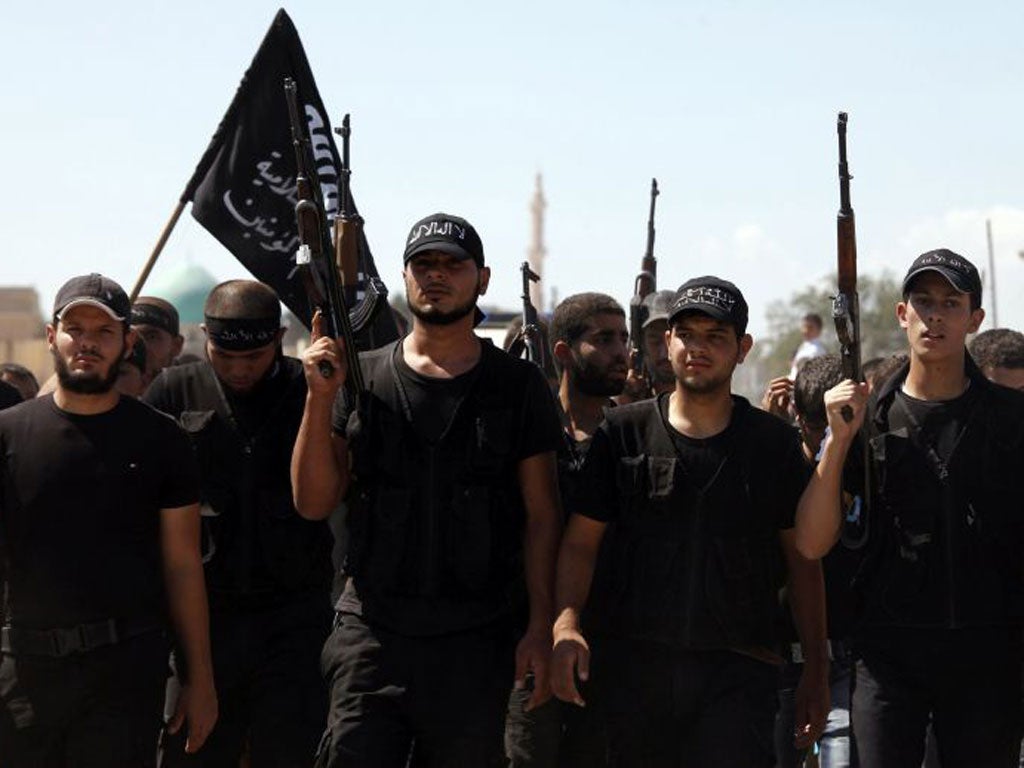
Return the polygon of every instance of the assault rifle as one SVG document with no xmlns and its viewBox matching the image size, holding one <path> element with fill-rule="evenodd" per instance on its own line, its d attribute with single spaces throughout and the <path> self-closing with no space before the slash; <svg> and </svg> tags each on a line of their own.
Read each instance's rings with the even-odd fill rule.
<svg viewBox="0 0 1024 768">
<path fill-rule="evenodd" d="M 847 162 L 846 141 L 847 113 L 839 112 L 837 124 L 839 149 L 840 208 L 837 217 L 838 290 L 833 299 L 833 317 L 840 347 L 842 368 L 844 377 L 856 381 L 862 381 L 859 299 L 857 292 L 857 265 L 855 219 L 850 200 L 850 175 Z M 853 415 L 844 412 L 844 416 L 848 422 Z"/>
<path fill-rule="evenodd" d="M 299 247 L 296 254 L 296 264 L 302 267 L 303 281 L 311 303 L 327 323 L 326 334 L 343 340 L 348 370 L 345 387 L 354 403 L 364 388 L 354 335 L 370 323 L 387 296 L 380 280 L 369 281 L 364 299 L 350 313 L 346 307 L 339 278 L 338 266 L 329 254 L 351 253 L 350 278 L 355 280 L 361 224 L 351 224 L 352 217 L 346 218 L 339 212 L 340 225 L 335 223 L 337 248 L 333 247 L 325 225 L 326 215 L 319 185 L 315 180 L 309 139 L 299 110 L 296 83 L 290 78 L 285 78 L 284 84 L 297 169 L 296 180 L 297 203 L 295 209 Z M 342 170 L 342 193 L 339 208 L 344 211 L 350 194 L 348 187 L 348 143 L 345 135 L 344 166 Z M 323 360 L 318 368 L 324 377 L 332 376 L 334 366 Z M 348 127 L 347 114 L 343 126 Z"/>
<path fill-rule="evenodd" d="M 630 301 L 630 351 L 635 375 L 639 376 L 643 375 L 643 325 L 646 318 L 646 312 L 643 303 L 645 297 L 656 290 L 657 282 L 657 265 L 654 253 L 655 229 L 654 222 L 656 199 L 659 193 L 656 179 L 652 177 L 646 247 L 641 266 L 641 270 L 637 275 L 634 282 L 634 294 Z"/>
<path fill-rule="evenodd" d="M 847 161 L 846 138 L 847 113 L 839 112 L 837 122 L 839 157 L 840 206 L 837 216 L 837 256 L 838 290 L 833 299 L 832 313 L 840 348 L 841 364 L 844 378 L 860 382 L 864 379 L 861 362 L 862 349 L 861 345 L 859 299 L 857 291 L 857 265 L 855 219 L 850 199 L 850 175 Z M 861 446 L 864 472 L 861 500 L 862 506 L 870 499 L 871 465 L 867 429 L 861 429 L 859 438 Z M 866 542 L 867 529 L 866 522 L 868 518 L 864 517 L 865 524 L 862 535 L 857 542 L 847 542 L 847 546 L 860 547 Z M 844 419 L 849 422 L 854 416 L 847 406 L 842 413 Z"/>
<path fill-rule="evenodd" d="M 539 282 L 540 278 L 530 267 L 529 262 L 525 261 L 521 263 L 523 312 L 522 317 L 522 328 L 510 347 L 509 352 L 515 357 L 522 357 L 525 350 L 525 359 L 536 365 L 543 371 L 546 364 L 546 357 L 543 336 L 541 330 L 537 311 L 530 298 L 530 282 Z"/>
</svg>

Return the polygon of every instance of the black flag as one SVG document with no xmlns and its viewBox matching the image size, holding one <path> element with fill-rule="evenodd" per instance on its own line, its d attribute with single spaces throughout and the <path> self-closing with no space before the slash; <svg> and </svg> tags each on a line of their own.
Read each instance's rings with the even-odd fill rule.
<svg viewBox="0 0 1024 768">
<path fill-rule="evenodd" d="M 280 9 L 241 82 L 235 96 L 182 195 L 182 201 L 192 201 L 192 216 L 219 240 L 258 279 L 274 288 L 283 302 L 306 326 L 310 326 L 311 308 L 294 258 L 298 244 L 294 207 L 296 203 L 296 169 L 283 83 L 286 77 L 294 78 L 305 114 L 323 200 L 329 219 L 337 211 L 340 161 L 331 126 L 296 29 L 286 12 Z M 359 348 L 372 348 L 397 338 L 397 327 L 386 306 L 356 340 Z M 360 244 L 359 284 L 345 294 L 350 309 L 361 295 L 366 278 L 379 276 L 364 235 Z"/>
</svg>

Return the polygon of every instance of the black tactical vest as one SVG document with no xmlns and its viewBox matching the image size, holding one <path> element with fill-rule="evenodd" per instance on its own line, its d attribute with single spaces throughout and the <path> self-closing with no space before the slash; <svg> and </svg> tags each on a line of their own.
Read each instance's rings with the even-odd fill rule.
<svg viewBox="0 0 1024 768">
<path fill-rule="evenodd" d="M 869 532 L 868 557 L 858 582 L 864 591 L 868 625 L 949 628 L 1019 623 L 1024 612 L 1024 395 L 989 383 L 967 357 L 967 372 L 975 392 L 959 442 L 945 463 L 905 429 L 888 431 L 888 419 L 896 394 L 906 376 L 907 367 L 893 377 L 879 393 L 870 415 L 875 482 Z"/>
<path fill-rule="evenodd" d="M 303 413 L 306 389 L 300 361 L 284 357 L 276 374 L 281 392 L 255 434 L 248 438 L 240 430 L 210 364 L 202 362 L 167 369 L 157 381 L 155 406 L 177 418 L 190 437 L 201 471 L 203 546 L 207 584 L 212 593 L 265 595 L 269 598 L 312 589 L 329 590 L 332 575 L 331 552 L 333 538 L 325 521 L 305 521 L 293 507 L 290 477 L 291 454 Z"/>
<path fill-rule="evenodd" d="M 705 488 L 694 487 L 681 463 L 659 404 L 660 398 L 617 408 L 608 413 L 607 430 L 619 457 L 616 472 L 620 514 L 609 531 L 608 562 L 594 591 L 594 618 L 605 631 L 669 643 L 683 648 L 704 649 L 772 645 L 779 589 L 784 579 L 777 518 L 773 511 L 772 458 L 792 450 L 796 434 L 778 419 L 753 409 L 745 399 L 736 397 L 726 456 Z"/>
<path fill-rule="evenodd" d="M 525 600 L 522 559 L 524 512 L 517 476 L 519 433 L 523 415 L 528 367 L 485 343 L 467 390 L 445 432 L 435 444 L 421 439 L 411 422 L 411 410 L 398 380 L 395 357 L 398 342 L 360 356 L 367 388 L 358 411 L 349 416 L 347 434 L 352 460 L 352 483 L 348 497 L 349 549 L 345 565 L 367 618 L 400 631 L 430 634 L 472 627 L 522 610 Z"/>
</svg>

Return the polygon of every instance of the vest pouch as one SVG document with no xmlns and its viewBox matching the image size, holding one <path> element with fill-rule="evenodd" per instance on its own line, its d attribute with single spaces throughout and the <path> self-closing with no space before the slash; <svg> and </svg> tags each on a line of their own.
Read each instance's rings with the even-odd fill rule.
<svg viewBox="0 0 1024 768">
<path fill-rule="evenodd" d="M 647 457 L 644 453 L 637 456 L 626 456 L 620 458 L 616 468 L 616 484 L 621 499 L 631 505 L 645 489 L 645 477 L 647 473 Z"/>
<path fill-rule="evenodd" d="M 946 610 L 940 597 L 947 590 L 935 588 L 945 582 L 946 576 L 941 571 L 941 559 L 936 549 L 939 544 L 934 526 L 911 527 L 890 508 L 889 513 L 893 522 L 893 530 L 890 534 L 889 551 L 881 560 L 877 581 L 871 580 L 877 586 L 880 605 L 885 615 L 900 622 L 912 621 L 914 616 L 929 616 L 944 615 Z M 920 513 L 911 517 L 916 520 L 924 516 Z"/>
<path fill-rule="evenodd" d="M 768 643 L 775 616 L 777 597 L 776 573 L 774 552 L 778 546 L 776 540 L 747 537 L 725 537 L 717 536 L 707 539 L 705 578 L 705 593 L 710 613 L 718 623 L 724 642 L 732 647 Z"/>
<path fill-rule="evenodd" d="M 203 562 L 207 563 L 214 559 L 218 546 L 218 541 L 224 534 L 223 528 L 228 523 L 223 516 L 230 506 L 233 495 L 229 486 L 220 484 L 234 476 L 225 463 L 224 457 L 232 448 L 214 410 L 184 411 L 179 415 L 179 423 L 187 434 L 201 471 L 201 550 Z"/>
<path fill-rule="evenodd" d="M 456 486 L 444 543 L 443 570 L 456 595 L 481 596 L 489 591 L 494 580 L 492 514 L 492 489 L 484 486 Z"/>
<path fill-rule="evenodd" d="M 410 489 L 381 486 L 372 494 L 373 500 L 365 517 L 365 540 L 361 542 L 359 572 L 375 592 L 406 593 L 405 586 L 415 584 L 418 580 L 415 571 L 415 560 L 409 557 L 408 546 L 410 531 L 412 501 Z"/>
</svg>

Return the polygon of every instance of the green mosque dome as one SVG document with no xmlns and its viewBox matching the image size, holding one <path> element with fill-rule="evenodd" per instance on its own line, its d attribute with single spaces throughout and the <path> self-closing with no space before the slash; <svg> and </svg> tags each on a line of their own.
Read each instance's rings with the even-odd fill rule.
<svg viewBox="0 0 1024 768">
<path fill-rule="evenodd" d="M 220 282 L 205 267 L 192 263 L 173 265 L 144 288 L 143 294 L 161 297 L 170 302 L 176 307 L 182 324 L 196 324 L 204 321 L 203 308 L 207 296 L 212 288 Z"/>
</svg>

